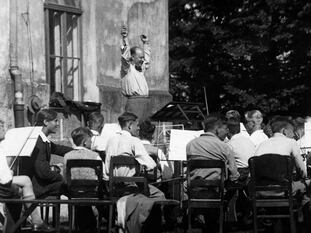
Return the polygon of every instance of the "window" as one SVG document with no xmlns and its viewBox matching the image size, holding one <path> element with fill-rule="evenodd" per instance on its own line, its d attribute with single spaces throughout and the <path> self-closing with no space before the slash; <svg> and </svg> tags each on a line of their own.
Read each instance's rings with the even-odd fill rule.
<svg viewBox="0 0 311 233">
<path fill-rule="evenodd" d="M 46 57 L 47 77 L 50 84 L 50 92 L 61 92 L 67 97 L 73 100 L 81 100 L 81 82 L 82 76 L 81 46 L 81 10 L 77 8 L 52 4 L 45 4 L 45 20 L 46 42 Z"/>
</svg>

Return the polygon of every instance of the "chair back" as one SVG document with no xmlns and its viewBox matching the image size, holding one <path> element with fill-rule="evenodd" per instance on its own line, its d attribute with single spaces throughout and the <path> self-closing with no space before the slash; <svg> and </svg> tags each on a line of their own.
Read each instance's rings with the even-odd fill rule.
<svg viewBox="0 0 311 233">
<path fill-rule="evenodd" d="M 225 170 L 225 162 L 221 160 L 196 159 L 190 159 L 187 163 L 187 187 L 189 198 L 189 199 L 194 198 L 196 198 L 194 193 L 193 190 L 198 188 L 204 190 L 204 189 L 212 191 L 215 195 L 212 197 L 215 199 L 223 199 L 224 192 Z M 203 178 L 195 179 L 191 179 L 191 172 L 195 169 L 216 169 L 220 169 L 220 175 L 219 179 L 215 180 L 208 180 Z"/>
<path fill-rule="evenodd" d="M 142 193 L 149 196 L 149 191 L 146 177 L 140 173 L 141 167 L 135 158 L 131 156 L 121 155 L 116 156 L 112 156 L 110 161 L 109 176 L 109 193 L 111 198 L 118 197 L 133 193 Z M 114 173 L 115 170 L 121 167 L 135 168 L 135 175 L 131 177 L 125 176 L 120 176 Z"/>
<path fill-rule="evenodd" d="M 266 191 L 285 192 L 285 194 L 290 195 L 292 194 L 292 182 L 293 162 L 293 158 L 290 156 L 281 155 L 277 154 L 263 154 L 265 155 L 251 157 L 248 162 L 249 164 L 251 179 L 249 184 L 250 186 L 251 195 L 255 196 L 258 191 Z"/>
<path fill-rule="evenodd" d="M 106 157 L 106 152 L 105 151 L 93 150 L 98 153 L 98 154 L 102 160 L 103 161 L 105 161 Z"/>
<path fill-rule="evenodd" d="M 158 159 L 157 154 L 154 154 L 152 153 L 148 155 L 154 160 L 154 161 L 157 165 L 156 167 L 155 165 L 155 168 L 150 171 L 146 172 L 145 174 L 147 178 L 147 181 L 151 183 L 154 182 L 156 182 L 158 177 L 158 163 Z"/>
<path fill-rule="evenodd" d="M 98 160 L 78 159 L 71 159 L 67 161 L 66 168 L 66 175 L 68 186 L 68 190 L 69 198 L 96 198 L 103 199 L 103 166 L 102 161 Z M 94 170 L 97 179 L 92 180 L 88 179 L 72 179 L 72 168 L 89 168 L 90 170 Z"/>
</svg>

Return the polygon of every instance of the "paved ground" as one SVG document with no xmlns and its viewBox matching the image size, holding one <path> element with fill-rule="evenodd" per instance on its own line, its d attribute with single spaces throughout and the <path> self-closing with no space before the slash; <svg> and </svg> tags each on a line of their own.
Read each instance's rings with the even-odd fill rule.
<svg viewBox="0 0 311 233">
<path fill-rule="evenodd" d="M 260 227 L 259 230 L 260 233 L 285 233 L 289 232 L 289 227 L 285 224 L 280 223 L 275 226 L 267 227 Z M 247 226 L 239 226 L 235 224 L 232 224 L 228 225 L 228 223 L 225 227 L 224 232 L 229 233 L 251 233 L 253 232 L 252 227 L 251 225 Z M 207 229 L 197 227 L 192 230 L 192 233 L 202 233 L 211 232 Z M 67 233 L 68 231 L 68 223 L 64 222 L 61 225 L 61 233 Z M 183 228 L 178 228 L 172 231 L 168 231 L 165 233 L 186 233 L 186 232 Z M 22 229 L 22 233 L 29 233 L 31 232 L 30 227 L 23 227 Z M 308 233 L 311 231 L 303 231 L 298 225 L 297 232 L 298 233 Z M 83 232 L 73 231 L 73 233 L 94 233 L 92 232 Z M 102 228 L 101 233 L 105 233 L 106 231 L 106 227 Z M 0 228 L 0 232 L 3 232 L 1 231 L 1 226 Z"/>
</svg>

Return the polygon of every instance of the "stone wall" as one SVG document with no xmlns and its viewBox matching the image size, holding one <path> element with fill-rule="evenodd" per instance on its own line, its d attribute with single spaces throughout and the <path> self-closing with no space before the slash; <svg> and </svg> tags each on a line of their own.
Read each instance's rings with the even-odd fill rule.
<svg viewBox="0 0 311 233">
<path fill-rule="evenodd" d="M 168 92 L 169 79 L 168 70 L 168 0 L 99 0 L 93 1 L 81 0 L 82 13 L 82 57 L 83 61 L 82 70 L 83 74 L 82 87 L 82 101 L 102 102 L 102 112 L 104 113 L 106 122 L 115 122 L 117 117 L 124 111 L 125 100 L 120 91 L 120 29 L 123 24 L 127 24 L 129 28 L 129 38 L 131 45 L 137 45 L 141 43 L 139 37 L 141 33 L 149 36 L 152 47 L 151 62 L 151 68 L 147 71 L 146 76 L 150 91 L 151 102 L 153 103 L 153 113 L 169 101 L 171 97 Z M 26 111 L 29 96 L 35 94 L 43 100 L 43 104 L 47 105 L 50 96 L 49 87 L 46 76 L 44 17 L 44 1 L 40 0 L 23 1 L 17 0 L 2 0 L 0 8 L 0 28 L 1 32 L 0 39 L 0 119 L 5 121 L 6 128 L 14 127 L 13 107 L 14 95 L 12 81 L 9 73 L 10 49 L 10 30 L 17 30 L 17 63 L 22 74 L 24 85 L 24 97 Z M 16 18 L 16 25 L 10 25 L 10 15 Z M 17 7 L 10 10 L 10 6 L 15 3 Z M 31 73 L 32 67 L 35 72 Z"/>
</svg>

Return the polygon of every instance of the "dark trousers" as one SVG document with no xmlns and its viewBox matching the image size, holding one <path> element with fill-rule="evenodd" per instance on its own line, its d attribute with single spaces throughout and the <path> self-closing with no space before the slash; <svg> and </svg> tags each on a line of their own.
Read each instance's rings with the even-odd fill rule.
<svg viewBox="0 0 311 233">
<path fill-rule="evenodd" d="M 20 217 L 22 208 L 22 204 L 21 204 L 9 203 L 11 204 L 6 204 L 4 209 L 6 221 L 5 227 L 3 230 L 4 233 L 13 231 L 11 229 L 18 220 Z M 5 185 L 0 184 L 0 197 L 3 198 L 18 198 L 20 197 L 19 192 L 19 187 L 10 183 Z"/>
<path fill-rule="evenodd" d="M 96 226 L 96 219 L 91 206 L 76 206 L 76 222 L 78 227 L 81 232 L 95 232 Z"/>
</svg>

